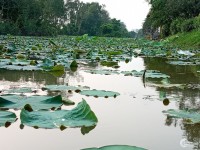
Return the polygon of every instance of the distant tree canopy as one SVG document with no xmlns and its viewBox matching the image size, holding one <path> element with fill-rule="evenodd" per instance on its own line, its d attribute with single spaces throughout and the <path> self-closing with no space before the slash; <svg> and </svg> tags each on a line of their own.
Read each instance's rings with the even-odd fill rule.
<svg viewBox="0 0 200 150">
<path fill-rule="evenodd" d="M 159 29 L 160 33 L 162 37 L 165 37 L 169 35 L 174 34 L 178 32 L 186 32 L 196 28 L 200 23 L 197 16 L 200 14 L 200 0 L 146 0 L 151 6 L 150 12 L 148 14 L 143 25 L 143 30 L 146 35 L 151 34 L 149 35 L 153 35 Z"/>
<path fill-rule="evenodd" d="M 133 32 L 129 33 L 126 28 L 125 24 L 119 20 L 110 18 L 109 13 L 105 10 L 105 6 L 95 2 L 89 3 L 84 3 L 77 0 L 22 0 L 0 0 L 0 34 L 26 35 L 40 36 L 55 35 L 61 34 L 70 35 L 80 35 L 87 34 L 93 36 L 99 36 L 122 37 L 129 37 L 133 35 Z"/>
</svg>

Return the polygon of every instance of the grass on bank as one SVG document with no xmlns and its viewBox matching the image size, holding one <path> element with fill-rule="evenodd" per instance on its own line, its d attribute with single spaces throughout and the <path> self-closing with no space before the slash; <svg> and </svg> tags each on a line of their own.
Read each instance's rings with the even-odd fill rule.
<svg viewBox="0 0 200 150">
<path fill-rule="evenodd" d="M 169 42 L 169 44 L 184 50 L 195 50 L 200 49 L 200 30 L 194 30 L 194 31 L 183 33 L 179 33 L 175 35 L 168 37 L 167 39 Z"/>
</svg>

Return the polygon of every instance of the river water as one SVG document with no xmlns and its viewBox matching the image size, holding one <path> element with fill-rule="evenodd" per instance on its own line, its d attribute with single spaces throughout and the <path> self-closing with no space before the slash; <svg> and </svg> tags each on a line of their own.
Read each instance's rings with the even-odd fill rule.
<svg viewBox="0 0 200 150">
<path fill-rule="evenodd" d="M 125 76 L 121 74 L 117 75 L 102 75 L 86 73 L 83 69 L 97 69 L 102 67 L 97 64 L 93 65 L 85 67 L 81 67 L 75 72 L 66 71 L 65 75 L 59 78 L 47 73 L 41 72 L 8 71 L 0 70 L 0 79 L 1 83 L 16 84 L 28 84 L 33 86 L 42 87 L 43 85 L 56 84 L 81 85 L 88 86 L 92 89 L 105 90 L 119 92 L 120 96 L 113 98 L 97 98 L 84 96 L 74 92 L 73 94 L 65 93 L 61 93 L 77 104 L 84 98 L 96 115 L 98 119 L 98 124 L 87 134 L 81 133 L 81 128 L 69 128 L 63 131 L 56 129 L 36 129 L 26 126 L 20 130 L 20 119 L 16 122 L 12 124 L 9 128 L 1 127 L 0 132 L 1 150 L 79 150 L 85 148 L 96 147 L 100 147 L 108 145 L 129 145 L 141 147 L 152 150 L 183 150 L 200 149 L 200 124 L 186 124 L 180 119 L 176 119 L 168 118 L 162 111 L 172 109 L 195 108 L 200 108 L 200 94 L 199 90 L 193 89 L 183 89 L 173 88 L 167 89 L 156 86 L 160 79 L 146 79 L 145 86 L 141 77 Z M 159 58 L 133 58 L 131 62 L 127 63 L 123 62 L 119 63 L 120 67 L 118 70 L 125 71 L 137 70 L 138 71 L 146 69 L 151 70 L 158 70 L 170 76 L 169 80 L 171 84 L 183 84 L 200 85 L 200 75 L 195 71 L 199 69 L 197 66 L 178 66 L 167 64 L 165 59 Z M 161 96 L 164 94 L 170 101 L 169 105 L 164 105 Z M 14 112 L 19 116 L 20 110 Z M 70 106 L 65 109 L 70 109 L 76 106 Z"/>
</svg>

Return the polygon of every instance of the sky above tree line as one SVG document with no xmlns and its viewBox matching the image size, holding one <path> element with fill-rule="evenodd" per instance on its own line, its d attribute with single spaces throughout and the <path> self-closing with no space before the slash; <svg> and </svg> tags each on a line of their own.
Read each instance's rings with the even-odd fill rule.
<svg viewBox="0 0 200 150">
<path fill-rule="evenodd" d="M 115 18 L 120 20 L 125 23 L 126 26 L 129 31 L 136 29 L 141 29 L 144 21 L 148 12 L 149 12 L 150 5 L 144 0 L 81 0 L 84 2 L 97 2 L 101 4 L 105 4 L 106 5 L 106 9 L 109 13 L 111 18 Z"/>
</svg>

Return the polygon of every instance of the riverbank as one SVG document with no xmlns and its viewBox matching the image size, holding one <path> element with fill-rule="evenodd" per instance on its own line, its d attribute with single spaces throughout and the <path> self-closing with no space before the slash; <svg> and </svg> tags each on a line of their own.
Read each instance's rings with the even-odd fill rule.
<svg viewBox="0 0 200 150">
<path fill-rule="evenodd" d="M 193 31 L 185 33 L 179 33 L 175 35 L 171 36 L 165 39 L 169 42 L 169 44 L 184 50 L 196 50 L 200 49 L 200 31 L 196 30 Z"/>
</svg>

